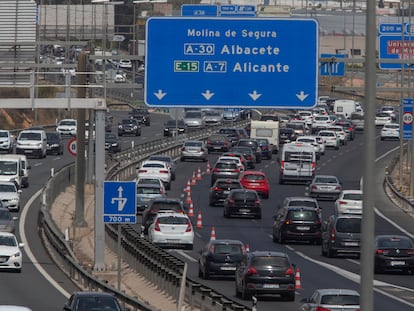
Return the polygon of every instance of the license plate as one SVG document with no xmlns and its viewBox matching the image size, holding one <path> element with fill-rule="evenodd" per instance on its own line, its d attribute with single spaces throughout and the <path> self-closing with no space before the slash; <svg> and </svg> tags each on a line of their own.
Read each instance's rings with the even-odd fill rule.
<svg viewBox="0 0 414 311">
<path fill-rule="evenodd" d="M 212 148 L 219 150 L 217 149 L 221 149 L 221 147 L 219 146 L 215 146 Z"/>
<path fill-rule="evenodd" d="M 405 265 L 405 261 L 391 261 L 390 264 L 392 266 L 396 266 Z"/>
<path fill-rule="evenodd" d="M 230 192 L 231 191 L 223 191 L 223 194 L 228 195 Z"/>
<path fill-rule="evenodd" d="M 279 284 L 265 284 L 264 283 L 263 288 L 274 288 L 272 289 L 276 288 L 279 288 Z"/>
<path fill-rule="evenodd" d="M 308 226 L 297 226 L 296 229 L 301 231 L 305 231 L 310 230 L 310 227 Z"/>
<path fill-rule="evenodd" d="M 236 267 L 220 267 L 221 270 L 226 271 L 235 271 L 236 269 Z"/>
<path fill-rule="evenodd" d="M 32 150 L 24 150 L 25 153 L 32 153 L 34 151 Z"/>
<path fill-rule="evenodd" d="M 250 209 L 240 209 L 239 212 L 244 213 L 250 212 Z"/>
<path fill-rule="evenodd" d="M 179 243 L 180 241 L 181 240 L 175 239 L 167 239 L 167 243 Z"/>
<path fill-rule="evenodd" d="M 359 243 L 357 242 L 345 242 L 344 245 L 347 246 L 359 246 Z"/>
</svg>

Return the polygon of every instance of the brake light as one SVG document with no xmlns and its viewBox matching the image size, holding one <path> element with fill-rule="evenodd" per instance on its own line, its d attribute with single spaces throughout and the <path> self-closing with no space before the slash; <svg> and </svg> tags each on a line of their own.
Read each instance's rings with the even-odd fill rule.
<svg viewBox="0 0 414 311">
<path fill-rule="evenodd" d="M 281 170 L 283 171 L 284 170 L 285 162 L 286 161 L 281 161 Z"/>
<path fill-rule="evenodd" d="M 257 274 L 257 271 L 254 267 L 250 266 L 247 268 L 247 274 L 250 275 Z"/>
<path fill-rule="evenodd" d="M 331 229 L 331 235 L 330 236 L 331 242 L 334 242 L 335 240 L 335 233 L 334 229 Z"/>
<path fill-rule="evenodd" d="M 311 187 L 314 191 L 315 190 L 318 188 L 316 185 L 312 185 Z"/>
<path fill-rule="evenodd" d="M 155 221 L 154 228 L 154 230 L 157 231 L 161 231 L 159 226 L 158 219 Z"/>
<path fill-rule="evenodd" d="M 340 186 L 336 186 L 335 190 L 340 190 L 342 188 Z"/>
<path fill-rule="evenodd" d="M 343 205 L 343 204 L 347 204 L 347 202 L 345 201 L 338 201 L 338 204 Z"/>
<path fill-rule="evenodd" d="M 234 172 L 240 172 L 239 168 L 237 168 L 232 171 Z"/>
<path fill-rule="evenodd" d="M 185 151 L 185 149 L 187 148 L 183 147 L 182 146 L 181 151 Z"/>
<path fill-rule="evenodd" d="M 290 220 L 286 220 L 285 223 L 287 225 L 291 224 L 291 221 Z"/>
<path fill-rule="evenodd" d="M 389 254 L 390 251 L 389 250 L 379 249 L 377 251 L 378 256 L 379 255 L 385 255 Z"/>
<path fill-rule="evenodd" d="M 187 227 L 185 231 L 186 232 L 191 232 L 192 230 L 192 226 L 189 220 L 187 226 Z"/>
<path fill-rule="evenodd" d="M 286 270 L 285 275 L 287 276 L 295 274 L 294 273 L 294 271 L 292 267 L 290 267 Z"/>
<path fill-rule="evenodd" d="M 331 311 L 331 309 L 326 308 L 318 306 L 317 306 L 315 310 L 316 311 Z"/>
<path fill-rule="evenodd" d="M 205 152 L 205 149 L 204 148 L 200 148 L 201 152 Z"/>
<path fill-rule="evenodd" d="M 311 166 L 312 172 L 314 172 L 316 168 L 316 163 L 314 162 L 313 161 Z"/>
<path fill-rule="evenodd" d="M 409 255 L 414 255 L 414 249 L 410 250 L 408 250 L 407 253 Z"/>
<path fill-rule="evenodd" d="M 141 169 L 137 172 L 140 173 L 145 173 L 148 171 L 146 170 Z"/>
<path fill-rule="evenodd" d="M 213 172 L 218 172 L 219 171 L 216 167 L 215 169 L 214 167 Z"/>
<path fill-rule="evenodd" d="M 235 202 L 235 200 L 231 198 L 231 200 L 230 198 L 228 202 L 230 203 L 228 204 L 234 204 Z"/>
<path fill-rule="evenodd" d="M 209 140 L 207 140 L 207 144 L 211 144 L 211 141 Z"/>
<path fill-rule="evenodd" d="M 209 252 L 214 254 L 215 245 L 214 247 L 214 245 L 210 245 Z"/>
<path fill-rule="evenodd" d="M 220 188 L 216 186 L 216 188 L 215 186 L 212 190 L 214 191 L 218 191 L 222 189 Z"/>
<path fill-rule="evenodd" d="M 260 200 L 258 199 L 256 200 L 255 201 L 255 205 L 259 205 L 260 204 Z"/>
<path fill-rule="evenodd" d="M 252 156 L 251 155 L 247 155 L 246 158 L 250 160 L 252 159 Z"/>
<path fill-rule="evenodd" d="M 321 224 L 321 221 L 320 220 L 316 220 L 315 219 L 314 224 L 319 225 Z"/>
<path fill-rule="evenodd" d="M 159 173 L 166 174 L 170 173 L 169 172 L 168 170 L 160 170 Z"/>
</svg>

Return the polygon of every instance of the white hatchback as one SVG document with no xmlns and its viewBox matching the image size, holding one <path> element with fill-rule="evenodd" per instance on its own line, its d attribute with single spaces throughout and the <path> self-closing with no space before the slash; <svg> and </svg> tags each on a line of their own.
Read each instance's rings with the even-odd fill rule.
<svg viewBox="0 0 414 311">
<path fill-rule="evenodd" d="M 326 147 L 332 147 L 335 149 L 339 149 L 339 139 L 335 131 L 329 130 L 322 130 L 318 132 L 318 137 L 322 138 L 324 142 Z"/>
<path fill-rule="evenodd" d="M 362 190 L 343 190 L 340 194 L 338 198 L 335 202 L 335 212 L 337 215 L 348 214 L 362 214 L 362 206 L 363 194 Z"/>
<path fill-rule="evenodd" d="M 168 166 L 167 162 L 151 160 L 146 160 L 148 161 L 143 161 L 137 172 L 137 177 L 138 179 L 142 177 L 157 177 L 164 183 L 165 187 L 166 190 L 170 190 L 171 184 L 171 172 Z"/>
<path fill-rule="evenodd" d="M 17 189 L 16 185 L 14 182 L 2 181 L 4 182 L 0 182 L 0 196 L 3 206 L 7 208 L 11 211 L 14 212 L 18 212 L 20 209 L 20 195 L 22 191 L 19 189 Z"/>
<path fill-rule="evenodd" d="M 56 131 L 60 133 L 62 135 L 76 136 L 77 126 L 77 120 L 75 119 L 62 119 L 58 124 L 56 128 Z"/>
<path fill-rule="evenodd" d="M 194 237 L 194 232 L 192 224 L 188 216 L 184 214 L 175 212 L 163 212 L 157 214 L 153 222 L 148 229 L 148 235 L 149 241 L 160 246 L 181 247 L 191 250 L 193 249 Z"/>
<path fill-rule="evenodd" d="M 390 139 L 400 139 L 400 128 L 399 124 L 395 123 L 386 123 L 388 124 L 384 124 L 382 130 L 381 128 L 380 136 L 381 140 Z"/>
<path fill-rule="evenodd" d="M 4 232 L 0 232 L 0 256 L 3 260 L 0 263 L 0 269 L 6 269 L 13 270 L 17 272 L 21 272 L 22 266 L 22 253 L 21 248 L 25 245 L 22 243 L 18 243 L 16 236 L 12 233 Z"/>
</svg>

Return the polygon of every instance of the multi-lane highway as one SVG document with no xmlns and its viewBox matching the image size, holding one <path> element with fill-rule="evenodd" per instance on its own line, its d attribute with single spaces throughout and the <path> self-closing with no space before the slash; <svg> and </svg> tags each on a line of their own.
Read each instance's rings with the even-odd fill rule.
<svg viewBox="0 0 414 311">
<path fill-rule="evenodd" d="M 263 201 L 263 220 L 241 219 L 224 219 L 221 207 L 209 207 L 207 197 L 210 183 L 209 176 L 205 175 L 197 185 L 192 187 L 192 197 L 196 211 L 201 211 L 203 218 L 203 229 L 197 229 L 194 251 L 170 250 L 176 255 L 189 263 L 189 277 L 216 289 L 235 300 L 234 281 L 230 279 L 222 279 L 202 280 L 197 277 L 197 264 L 198 252 L 210 236 L 211 227 L 215 226 L 217 238 L 229 238 L 238 239 L 249 245 L 251 250 L 277 250 L 287 252 L 295 264 L 300 268 L 302 289 L 298 290 L 295 302 L 287 302 L 276 299 L 259 299 L 258 310 L 268 310 L 278 308 L 285 310 L 299 310 L 301 298 L 310 296 L 315 288 L 338 287 L 358 289 L 359 259 L 355 257 L 343 258 L 325 258 L 320 255 L 320 246 L 297 244 L 280 245 L 272 242 L 271 233 L 273 215 L 285 196 L 304 195 L 307 187 L 303 185 L 278 185 L 278 165 L 274 156 L 273 160 L 265 160 L 256 167 L 266 172 L 271 185 L 270 199 Z M 23 269 L 21 274 L 2 272 L 0 303 L 14 303 L 28 306 L 35 310 L 61 310 L 68 294 L 76 288 L 58 269 L 45 251 L 37 234 L 37 216 L 40 205 L 38 197 L 29 209 L 21 212 L 21 225 L 19 235 L 25 237 L 26 249 L 32 251 L 36 259 L 32 263 L 25 252 Z M 328 150 L 318 163 L 317 172 L 335 175 L 341 180 L 345 189 L 359 188 L 362 169 L 363 134 L 358 134 L 355 140 L 337 150 Z M 375 310 L 387 310 L 391 308 L 401 311 L 414 309 L 413 295 L 414 291 L 413 275 L 384 274 L 376 276 Z M 31 159 L 32 169 L 30 179 L 30 188 L 23 190 L 22 198 L 25 203 L 44 185 L 52 167 L 56 170 L 75 160 L 67 153 L 63 156 L 49 156 L 44 160 Z M 399 233 L 413 235 L 412 224 L 414 220 L 409 220 L 390 205 L 385 196 L 379 194 L 376 206 L 385 215 L 391 215 L 393 223 L 400 224 L 400 229 L 382 217 L 376 216 L 376 233 Z M 199 166 L 205 171 L 205 164 L 200 162 L 177 163 L 177 178 L 168 194 L 171 197 L 182 197 L 187 180 Z M 130 146 L 130 140 L 134 140 L 135 144 L 151 140 L 155 137 L 162 138 L 162 126 L 167 117 L 162 115 L 152 115 L 151 127 L 142 126 L 142 137 L 122 137 L 124 146 Z M 390 141 L 381 142 L 378 137 L 377 150 L 378 162 L 389 161 L 389 151 L 397 147 L 399 143 Z M 333 202 L 321 202 L 324 220 L 333 212 Z M 45 269 L 54 280 L 45 279 L 38 268 Z M 114 112 L 115 121 L 127 112 Z M 218 155 L 209 155 L 209 160 L 212 164 Z M 54 284 L 58 284 L 65 289 L 61 293 Z M 249 301 L 239 301 L 247 306 L 252 306 Z"/>
</svg>

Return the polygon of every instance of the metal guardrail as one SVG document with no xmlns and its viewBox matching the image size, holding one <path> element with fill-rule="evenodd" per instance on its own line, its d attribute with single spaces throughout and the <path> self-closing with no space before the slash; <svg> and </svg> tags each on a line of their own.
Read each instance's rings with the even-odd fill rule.
<svg viewBox="0 0 414 311">
<path fill-rule="evenodd" d="M 388 189 L 392 192 L 393 196 L 391 199 L 396 201 L 396 203 L 400 208 L 406 212 L 411 213 L 414 215 L 414 198 L 410 197 L 411 196 L 406 196 L 399 191 L 394 183 L 394 182 L 390 173 L 391 172 L 392 172 L 399 161 L 399 156 L 393 158 L 393 159 L 388 166 L 386 170 L 384 181 L 384 188 Z"/>
<path fill-rule="evenodd" d="M 99 280 L 77 262 L 71 250 L 71 245 L 63 239 L 63 235 L 59 230 L 50 215 L 50 210 L 56 197 L 70 185 L 74 183 L 75 173 L 73 164 L 58 172 L 54 177 L 50 178 L 42 193 L 42 207 L 39 214 L 38 225 L 40 235 L 45 245 L 51 245 L 58 255 L 54 258 L 68 275 L 72 279 L 82 286 L 90 290 L 101 290 L 113 292 L 123 305 L 127 305 L 135 310 L 153 310 L 147 304 L 118 291 L 104 282 Z M 121 231 L 122 256 L 134 270 L 144 276 L 159 288 L 178 301 L 180 284 L 183 274 L 184 262 L 158 247 L 150 243 L 129 226 L 124 226 Z M 174 137 L 140 145 L 113 156 L 107 159 L 107 180 L 128 180 L 136 176 L 136 167 L 140 162 L 153 153 L 161 153 L 173 156 L 178 155 L 182 144 L 185 139 L 205 139 L 218 130 L 220 126 L 189 133 L 185 136 Z M 204 310 L 249 310 L 245 306 L 241 305 L 229 298 L 209 288 L 187 278 L 185 294 L 186 301 L 192 309 L 198 307 Z M 116 250 L 117 236 L 117 225 L 106 225 L 106 234 L 108 245 L 112 250 Z M 238 127 L 245 125 L 246 121 L 231 124 Z"/>
</svg>

